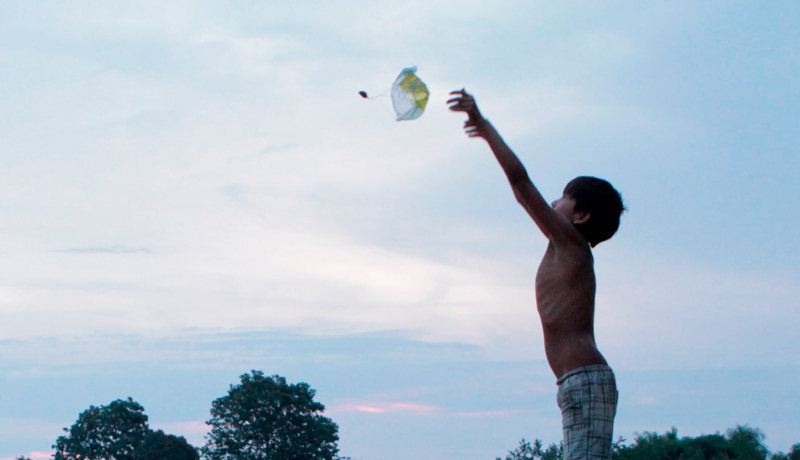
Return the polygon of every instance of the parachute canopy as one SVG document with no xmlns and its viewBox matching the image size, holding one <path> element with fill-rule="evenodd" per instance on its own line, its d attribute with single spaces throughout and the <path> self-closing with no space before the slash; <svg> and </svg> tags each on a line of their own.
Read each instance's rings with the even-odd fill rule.
<svg viewBox="0 0 800 460">
<path fill-rule="evenodd" d="M 425 109 L 428 100 L 429 92 L 426 86 L 415 74 L 417 68 L 416 67 L 405 68 L 396 79 L 391 90 L 391 98 L 397 121 L 406 120 L 412 120 L 420 117 Z"/>
</svg>

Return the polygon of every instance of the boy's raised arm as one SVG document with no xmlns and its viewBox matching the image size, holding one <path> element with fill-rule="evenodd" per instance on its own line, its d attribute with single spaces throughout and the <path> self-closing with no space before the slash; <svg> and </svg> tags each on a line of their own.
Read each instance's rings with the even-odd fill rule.
<svg viewBox="0 0 800 460">
<path fill-rule="evenodd" d="M 465 123 L 464 128 L 468 136 L 484 138 L 487 142 L 507 177 L 518 202 L 522 205 L 543 233 L 554 243 L 570 242 L 583 239 L 570 221 L 565 217 L 553 209 L 542 196 L 531 181 L 523 164 L 505 142 L 489 121 L 482 117 L 473 97 L 463 89 L 449 93 L 456 96 L 447 101 L 452 111 L 467 113 L 468 119 Z"/>
</svg>

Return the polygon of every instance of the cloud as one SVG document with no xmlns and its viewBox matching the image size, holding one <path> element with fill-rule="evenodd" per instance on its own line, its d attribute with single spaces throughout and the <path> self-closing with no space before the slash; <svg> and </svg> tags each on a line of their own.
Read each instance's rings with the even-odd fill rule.
<svg viewBox="0 0 800 460">
<path fill-rule="evenodd" d="M 51 13 L 63 26 L 82 36 L 143 36 L 199 67 L 191 79 L 165 69 L 157 78 L 136 67 L 99 63 L 91 50 L 77 48 L 66 58 L 58 52 L 33 55 L 34 67 L 59 58 L 72 77 L 29 92 L 30 119 L 41 119 L 44 112 L 59 119 L 42 150 L 59 154 L 22 157 L 0 189 L 20 198 L 9 210 L 15 214 L 0 268 L 15 267 L 16 275 L 7 282 L 15 297 L 2 296 L 0 337 L 87 335 L 112 331 L 119 333 L 175 332 L 188 327 L 215 330 L 261 330 L 274 327 L 303 328 L 312 333 L 354 333 L 379 330 L 410 330 L 426 340 L 486 343 L 514 320 L 503 318 L 503 312 L 518 308 L 520 298 L 531 295 L 531 289 L 479 269 L 493 262 L 475 259 L 462 266 L 470 254 L 454 253 L 447 261 L 377 241 L 388 234 L 454 240 L 417 215 L 399 216 L 385 205 L 394 197 L 418 193 L 420 177 L 434 171 L 462 148 L 451 139 L 463 140 L 458 128 L 448 130 L 442 89 L 426 115 L 430 123 L 398 125 L 390 116 L 378 116 L 355 95 L 360 70 L 333 73 L 342 77 L 332 80 L 319 70 L 339 58 L 330 56 L 311 64 L 305 54 L 309 45 L 290 32 L 254 34 L 239 29 L 241 19 L 209 29 L 183 20 L 176 34 L 161 19 L 149 23 L 139 9 L 115 20 L 119 8 L 102 8 L 81 16 L 65 10 Z M 228 78 L 242 78 L 247 89 L 229 91 L 239 85 L 216 85 Z M 462 225 L 461 233 L 482 234 L 478 226 Z M 93 257 L 107 254 L 149 256 L 113 259 Z M 17 138 L 15 150 L 31 149 L 26 139 Z M 282 60 L 288 42 L 294 43 L 291 59 Z M 166 8 L 167 16 L 175 20 L 179 9 Z M 399 69 L 391 69 L 386 78 L 390 84 Z M 303 23 L 289 10 L 277 12 Z M 67 260 L 65 254 L 86 255 Z"/>
<path fill-rule="evenodd" d="M 409 402 L 381 402 L 379 403 L 349 403 L 337 405 L 332 409 L 333 411 L 350 412 L 354 411 L 372 413 L 405 413 L 417 415 L 428 415 L 441 410 L 441 408 L 435 406 Z"/>
<path fill-rule="evenodd" d="M 465 260 L 461 263 L 446 262 L 356 240 L 334 229 L 320 234 L 310 228 L 299 231 L 279 222 L 274 227 L 245 216 L 240 225 L 232 228 L 211 222 L 204 229 L 211 238 L 196 242 L 197 251 L 160 250 L 142 257 L 103 260 L 92 257 L 106 254 L 94 249 L 72 250 L 88 257 L 66 260 L 63 252 L 48 252 L 35 259 L 24 257 L 25 250 L 16 249 L 18 256 L 6 258 L 4 263 L 19 262 L 14 279 L 3 289 L 1 309 L 8 315 L 0 329 L 0 337 L 8 338 L 35 335 L 83 335 L 116 331 L 120 333 L 165 332 L 193 328 L 216 330 L 254 330 L 279 327 L 298 328 L 321 333 L 355 333 L 382 330 L 408 330 L 427 340 L 485 343 L 498 332 L 517 323 L 511 313 L 522 309 L 534 320 L 529 307 L 533 291 L 501 279 L 499 274 L 486 271 L 481 260 Z M 55 301 L 59 310 L 45 314 Z M 130 250 L 116 248 L 111 253 L 126 253 Z"/>
<path fill-rule="evenodd" d="M 27 455 L 32 459 L 35 460 L 40 459 L 51 458 L 53 453 L 49 452 L 39 452 L 33 451 L 35 452 L 31 452 Z"/>
<path fill-rule="evenodd" d="M 128 248 L 117 246 L 113 247 L 98 247 L 76 248 L 72 248 L 53 250 L 53 252 L 83 254 L 101 254 L 105 253 L 110 254 L 125 254 L 148 253 L 154 252 L 148 248 Z"/>
<path fill-rule="evenodd" d="M 48 459 L 52 458 L 55 452 L 54 451 L 48 452 L 33 451 L 22 455 L 29 458 L 33 460 Z M 11 457 L 0 457 L 0 460 L 16 460 L 20 456 L 13 456 Z"/>
<path fill-rule="evenodd" d="M 385 410 L 381 408 L 376 407 L 360 406 L 355 406 L 354 409 L 360 411 L 364 412 L 379 413 L 385 412 Z"/>
<path fill-rule="evenodd" d="M 800 293 L 791 273 L 759 271 L 678 260 L 663 254 L 621 252 L 610 254 L 611 260 L 599 262 L 597 314 L 596 327 L 599 345 L 614 364 L 628 369 L 691 368 L 759 365 L 800 362 L 800 341 L 793 332 L 800 324 L 800 314 L 794 306 Z"/>
</svg>

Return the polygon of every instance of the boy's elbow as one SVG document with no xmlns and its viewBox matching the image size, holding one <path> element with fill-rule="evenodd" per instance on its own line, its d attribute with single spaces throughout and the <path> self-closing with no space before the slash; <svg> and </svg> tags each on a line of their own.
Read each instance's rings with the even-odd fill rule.
<svg viewBox="0 0 800 460">
<path fill-rule="evenodd" d="M 517 202 L 521 205 L 527 209 L 527 201 L 521 189 L 515 186 L 512 186 L 513 191 Z"/>
<path fill-rule="evenodd" d="M 530 184 L 531 182 L 526 170 L 523 165 L 519 165 L 519 167 L 511 169 L 507 172 L 507 177 L 511 185 L 515 190 L 519 187 L 525 185 Z"/>
<path fill-rule="evenodd" d="M 515 194 L 519 200 L 520 192 L 532 184 L 528 176 L 526 171 L 524 169 L 516 174 L 508 175 L 509 182 Z"/>
</svg>

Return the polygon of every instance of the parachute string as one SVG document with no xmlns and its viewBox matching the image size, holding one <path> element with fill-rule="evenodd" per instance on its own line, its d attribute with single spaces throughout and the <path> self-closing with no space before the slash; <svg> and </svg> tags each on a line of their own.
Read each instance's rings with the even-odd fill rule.
<svg viewBox="0 0 800 460">
<path fill-rule="evenodd" d="M 369 100 L 369 99 L 373 99 L 387 96 L 391 90 L 392 89 L 389 89 L 380 94 L 375 96 L 365 96 L 366 93 L 362 91 L 362 92 L 359 93 L 362 94 L 362 97 Z"/>
<path fill-rule="evenodd" d="M 391 114 L 393 115 L 395 114 L 394 109 L 389 107 L 384 101 L 381 97 L 386 97 L 386 93 L 374 97 L 377 98 L 381 98 L 379 101 L 384 108 Z"/>
<path fill-rule="evenodd" d="M 383 98 L 389 97 L 390 90 L 392 89 L 388 89 L 382 93 L 375 96 L 366 96 L 366 92 L 362 91 L 358 93 L 365 99 L 370 100 L 374 99 L 378 99 L 382 106 L 390 113 L 394 115 L 394 110 L 385 104 Z"/>
</svg>

